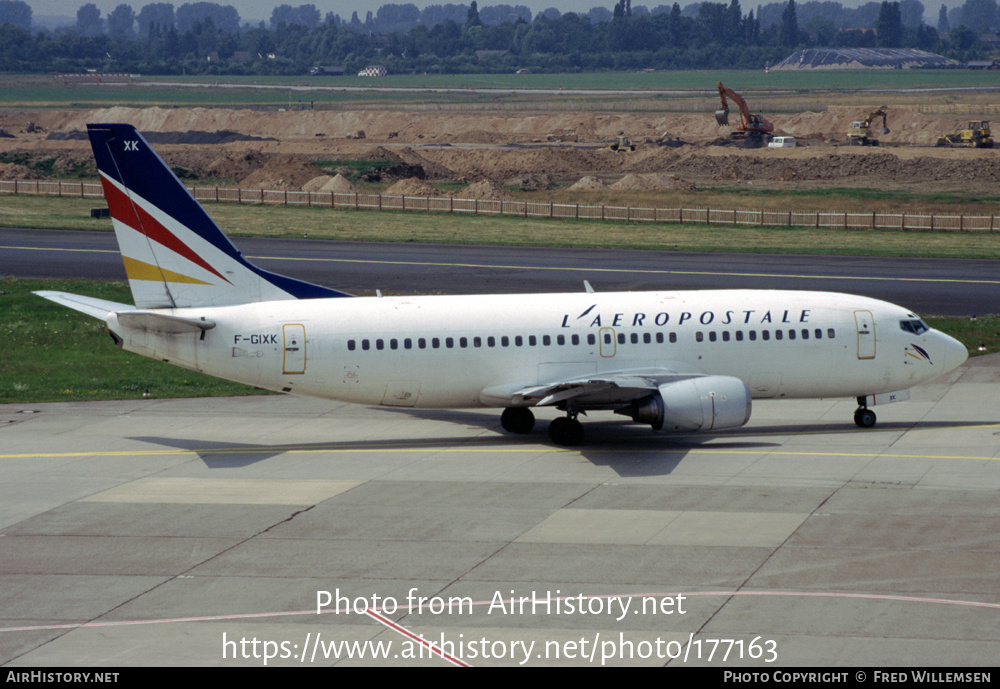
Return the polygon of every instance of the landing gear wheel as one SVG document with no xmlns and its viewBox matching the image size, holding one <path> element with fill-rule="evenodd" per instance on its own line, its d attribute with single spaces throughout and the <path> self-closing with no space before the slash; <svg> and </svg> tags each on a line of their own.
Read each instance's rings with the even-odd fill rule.
<svg viewBox="0 0 1000 689">
<path fill-rule="evenodd" d="M 875 426 L 877 419 L 876 414 L 868 408 L 859 408 L 854 415 L 854 420 L 857 426 L 864 428 L 871 428 Z"/>
<path fill-rule="evenodd" d="M 581 423 L 574 418 L 565 417 L 561 417 L 553 420 L 549 425 L 548 432 L 550 438 L 555 444 L 563 446 L 575 446 L 580 444 L 583 439 L 583 428 Z"/>
<path fill-rule="evenodd" d="M 501 424 L 504 429 L 510 433 L 523 434 L 529 433 L 533 430 L 535 422 L 535 417 L 530 409 L 523 407 L 514 407 L 505 409 L 501 416 Z"/>
</svg>

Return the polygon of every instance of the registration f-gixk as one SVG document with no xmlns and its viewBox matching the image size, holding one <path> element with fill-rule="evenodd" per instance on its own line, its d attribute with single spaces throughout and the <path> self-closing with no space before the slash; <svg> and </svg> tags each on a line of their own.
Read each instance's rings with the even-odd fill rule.
<svg viewBox="0 0 1000 689">
<path fill-rule="evenodd" d="M 749 420 L 753 398 L 857 398 L 856 425 L 867 428 L 877 422 L 871 406 L 908 398 L 908 388 L 951 371 L 965 361 L 968 353 L 961 343 L 933 329 L 904 307 L 865 297 L 837 293 L 771 290 L 717 290 L 605 293 L 589 290 L 558 294 L 396 297 L 359 297 L 262 270 L 248 263 L 132 125 L 92 124 L 88 130 L 134 300 L 135 306 L 58 292 L 38 292 L 42 296 L 105 321 L 115 343 L 124 349 L 211 375 L 275 391 L 371 405 L 419 408 L 502 407 L 501 424 L 510 433 L 529 433 L 535 425 L 533 407 L 552 406 L 566 413 L 549 423 L 548 434 L 557 445 L 577 445 L 584 439 L 579 414 L 597 410 L 615 412 L 664 432 L 711 431 L 742 426 Z"/>
</svg>

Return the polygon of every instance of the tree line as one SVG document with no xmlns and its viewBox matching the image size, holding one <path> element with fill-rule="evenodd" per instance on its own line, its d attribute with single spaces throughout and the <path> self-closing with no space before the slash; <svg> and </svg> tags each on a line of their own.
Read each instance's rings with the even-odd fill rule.
<svg viewBox="0 0 1000 689">
<path fill-rule="evenodd" d="M 612 8 L 596 7 L 583 14 L 549 9 L 533 16 L 527 6 L 435 4 L 421 10 L 412 4 L 386 4 L 362 17 L 343 18 L 332 12 L 322 16 L 313 4 L 275 7 L 268 22 L 245 23 L 233 6 L 207 2 L 181 4 L 149 3 L 137 11 L 123 2 L 105 17 L 92 2 L 79 7 L 75 24 L 54 31 L 33 28 L 30 6 L 22 0 L 0 0 L 0 70 L 37 72 L 91 69 L 159 74 L 302 74 L 317 66 L 337 66 L 351 74 L 372 63 L 386 66 L 391 73 L 429 72 L 456 73 L 510 72 L 519 69 L 546 72 L 649 69 L 759 68 L 779 61 L 795 49 L 817 47 L 910 47 L 933 51 L 962 61 L 984 57 L 991 49 L 981 38 L 999 25 L 997 0 L 969 0 L 951 11 L 941 5 L 934 27 L 925 22 L 925 6 L 918 0 L 870 2 L 853 9 L 831 0 L 770 2 L 744 13 L 739 1 L 643 6 L 620 0 Z"/>
</svg>

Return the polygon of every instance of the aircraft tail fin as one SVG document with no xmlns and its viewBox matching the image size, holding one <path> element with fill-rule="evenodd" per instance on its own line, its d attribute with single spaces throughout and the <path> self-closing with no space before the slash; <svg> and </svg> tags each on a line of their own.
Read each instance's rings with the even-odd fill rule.
<svg viewBox="0 0 1000 689">
<path fill-rule="evenodd" d="M 166 164 L 131 124 L 88 124 L 88 132 L 135 303 L 138 308 L 159 308 L 232 305 L 264 301 L 352 296 L 345 293 L 265 271 L 246 261 L 240 253 Z"/>
</svg>

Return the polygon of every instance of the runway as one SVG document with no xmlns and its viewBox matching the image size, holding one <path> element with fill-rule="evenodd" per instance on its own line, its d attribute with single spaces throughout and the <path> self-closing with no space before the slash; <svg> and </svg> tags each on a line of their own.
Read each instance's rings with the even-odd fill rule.
<svg viewBox="0 0 1000 689">
<path fill-rule="evenodd" d="M 870 296 L 906 306 L 925 316 L 969 316 L 995 313 L 1000 302 L 1000 272 L 995 261 L 985 260 L 706 253 L 491 246 L 345 242 L 299 239 L 232 238 L 247 258 L 266 269 L 353 293 L 423 294 L 580 292 L 586 279 L 599 291 L 745 288 L 750 289 L 795 289 L 844 292 Z M 113 233 L 6 229 L 0 227 L 0 265 L 2 274 L 19 277 L 124 280 L 125 274 Z"/>
<path fill-rule="evenodd" d="M 974 359 L 944 379 L 914 389 L 910 402 L 879 407 L 879 426 L 861 431 L 852 423 L 853 401 L 757 402 L 747 428 L 715 435 L 667 437 L 598 412 L 587 420 L 588 445 L 573 450 L 550 445 L 542 425 L 527 438 L 503 435 L 496 411 L 429 412 L 366 408 L 285 396 L 0 406 L 0 661 L 5 667 L 238 666 L 340 665 L 391 666 L 622 666 L 812 667 L 993 666 L 1000 655 L 1000 574 L 1000 460 L 996 398 L 1000 357 Z M 319 615 L 316 601 L 332 601 Z"/>
</svg>

